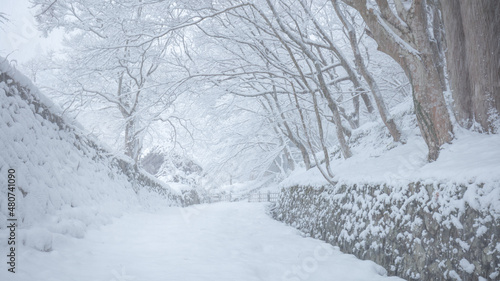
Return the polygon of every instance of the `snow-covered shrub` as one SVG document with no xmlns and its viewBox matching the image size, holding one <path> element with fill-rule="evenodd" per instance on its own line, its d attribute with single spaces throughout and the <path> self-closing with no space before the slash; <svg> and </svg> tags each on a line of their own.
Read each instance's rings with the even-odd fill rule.
<svg viewBox="0 0 500 281">
<path fill-rule="evenodd" d="M 162 148 L 158 147 L 148 152 L 141 160 L 141 164 L 143 169 L 169 185 L 173 189 L 182 195 L 186 205 L 200 203 L 201 198 L 206 195 L 202 187 L 202 183 L 205 173 L 202 167 L 193 160 L 188 157 L 172 151 L 168 151 Z"/>
</svg>

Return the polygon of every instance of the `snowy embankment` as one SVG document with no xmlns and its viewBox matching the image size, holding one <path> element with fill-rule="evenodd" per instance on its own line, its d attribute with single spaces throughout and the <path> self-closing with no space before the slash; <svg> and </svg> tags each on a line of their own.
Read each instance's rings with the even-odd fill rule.
<svg viewBox="0 0 500 281">
<path fill-rule="evenodd" d="M 180 204 L 180 197 L 172 194 L 169 188 L 145 173 L 134 171 L 133 165 L 124 157 L 114 156 L 97 141 L 85 135 L 79 125 L 65 119 L 60 111 L 32 85 L 28 79 L 10 66 L 5 59 L 0 58 L 0 182 L 0 237 L 12 237 L 12 231 L 6 228 L 11 219 L 17 219 L 15 233 L 16 247 L 31 247 L 40 251 L 50 252 L 53 248 L 52 238 L 63 235 L 82 238 L 88 230 L 110 222 L 112 217 L 120 216 L 129 210 L 151 207 Z M 8 170 L 15 178 L 15 187 L 11 191 L 7 188 L 8 178 Z M 3 243 L 0 247 L 2 253 L 7 253 L 7 243 Z M 1 273 L 7 272 L 6 263 L 2 262 Z"/>
<path fill-rule="evenodd" d="M 171 280 L 202 281 L 208 280 L 227 281 L 283 281 L 302 280 L 315 281 L 334 280 L 351 281 L 402 280 L 396 277 L 386 277 L 384 269 L 370 261 L 362 261 L 351 255 L 341 253 L 337 248 L 318 240 L 300 236 L 298 231 L 272 219 L 265 213 L 265 205 L 240 202 L 193 206 L 185 208 L 168 208 L 153 212 L 138 212 L 126 215 L 103 227 L 91 230 L 83 240 L 70 237 L 59 237 L 54 242 L 56 250 L 48 253 L 25 249 L 19 254 L 23 262 L 13 280 L 18 281 L 36 280 L 109 281 L 140 280 L 156 281 Z M 5 276 L 4 271 L 0 271 L 0 277 Z"/>
<path fill-rule="evenodd" d="M 459 184 L 482 183 L 495 186 L 500 186 L 500 134 L 482 134 L 465 130 L 455 125 L 455 138 L 451 144 L 444 145 L 437 161 L 429 163 L 427 159 L 428 150 L 413 119 L 407 105 L 401 108 L 402 112 L 394 114 L 401 118 L 400 125 L 404 129 L 403 134 L 406 139 L 406 144 L 394 143 L 387 133 L 381 122 L 367 124 L 353 132 L 351 144 L 353 153 L 352 157 L 347 160 L 337 157 L 331 161 L 332 170 L 335 176 L 334 181 L 345 184 L 404 184 L 420 181 L 439 183 L 453 182 Z M 279 185 L 283 187 L 296 185 L 323 186 L 328 184 L 317 169 L 307 171 L 299 169 Z M 494 194 L 496 201 L 500 200 L 500 191 Z"/>
<path fill-rule="evenodd" d="M 414 280 L 498 280 L 500 271 L 500 135 L 479 134 L 455 127 L 455 138 L 452 143 L 444 146 L 437 161 L 428 164 L 427 157 L 427 148 L 420 136 L 412 115 L 405 113 L 411 111 L 401 106 L 401 113 L 394 112 L 404 129 L 406 144 L 394 144 L 381 124 L 368 123 L 353 133 L 352 142 L 353 157 L 346 159 L 334 158 L 331 165 L 337 184 L 331 187 L 316 169 L 305 171 L 297 171 L 280 184 L 283 190 L 275 212 L 275 217 L 302 230 L 312 236 L 340 246 L 341 250 L 363 258 L 371 259 L 386 267 L 390 273 Z"/>
</svg>

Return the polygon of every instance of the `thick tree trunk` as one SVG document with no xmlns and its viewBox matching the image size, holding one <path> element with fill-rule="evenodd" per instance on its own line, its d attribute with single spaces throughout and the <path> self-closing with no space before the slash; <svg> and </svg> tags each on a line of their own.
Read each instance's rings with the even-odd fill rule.
<svg viewBox="0 0 500 281">
<path fill-rule="evenodd" d="M 343 0 L 349 5 L 359 11 L 378 44 L 378 49 L 390 56 L 402 66 L 412 85 L 414 105 L 417 119 L 421 133 L 429 149 L 428 159 L 432 161 L 437 159 L 441 145 L 451 141 L 453 136 L 451 122 L 444 98 L 442 85 L 439 73 L 439 67 L 435 52 L 432 47 L 430 30 L 427 15 L 427 6 L 425 0 L 414 0 L 409 10 L 402 6 L 397 6 L 398 16 L 391 10 L 386 0 L 377 0 L 380 12 L 373 9 L 368 9 L 366 0 Z"/>
<path fill-rule="evenodd" d="M 422 59 L 418 58 L 412 58 L 408 59 L 408 68 L 414 70 L 408 73 L 412 84 L 413 94 L 414 108 L 421 133 L 429 149 L 428 159 L 431 161 L 438 159 L 440 146 L 452 140 L 452 127 L 447 110 L 442 91 L 438 73 L 430 56 L 423 55 Z"/>
<path fill-rule="evenodd" d="M 440 75 L 439 61 L 436 60 L 437 55 L 432 47 L 428 32 L 427 11 L 425 1 L 421 1 L 415 0 L 413 7 L 413 18 L 410 22 L 409 26 L 412 31 L 416 47 L 420 54 L 413 54 L 406 59 L 406 64 L 403 68 L 407 69 L 407 74 L 410 78 L 412 84 L 414 105 L 419 127 L 429 149 L 428 160 L 433 161 L 438 158 L 440 148 L 443 144 L 451 141 L 453 137 L 453 133 L 451 121 L 444 98 L 442 83 Z"/>
<path fill-rule="evenodd" d="M 441 1 L 441 5 L 443 13 L 443 19 L 446 30 L 445 35 L 447 46 L 446 56 L 447 60 L 447 68 L 453 100 L 454 112 L 456 118 L 459 124 L 467 129 L 471 127 L 473 123 L 472 104 L 470 92 L 471 88 L 469 76 L 469 72 L 467 66 L 465 42 L 465 37 L 461 15 L 460 6 L 460 1 Z"/>
<path fill-rule="evenodd" d="M 471 0 L 449 1 L 441 0 L 444 22 L 446 30 L 447 54 L 447 64 L 454 104 L 455 113 L 460 124 L 468 129 L 475 123 L 479 125 L 481 130 L 487 132 L 497 132 L 500 128 L 495 127 L 500 107 L 500 0 L 487 0 L 475 1 Z"/>
</svg>

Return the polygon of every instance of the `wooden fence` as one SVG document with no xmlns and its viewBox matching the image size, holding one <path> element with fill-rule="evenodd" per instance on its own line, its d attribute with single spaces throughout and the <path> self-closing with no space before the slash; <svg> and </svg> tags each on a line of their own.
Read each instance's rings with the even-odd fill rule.
<svg viewBox="0 0 500 281">
<path fill-rule="evenodd" d="M 227 202 L 229 202 L 233 201 L 233 197 L 231 193 L 227 194 L 222 194 L 210 195 L 212 196 L 208 197 L 208 201 L 207 203 Z"/>
<path fill-rule="evenodd" d="M 277 201 L 279 197 L 279 193 L 277 192 L 273 192 L 267 191 L 269 192 L 259 192 L 253 193 L 248 196 L 248 202 L 275 202 Z"/>
<path fill-rule="evenodd" d="M 275 202 L 278 200 L 279 194 L 278 192 L 273 192 L 267 191 L 269 192 L 255 192 L 248 195 L 248 202 Z M 237 196 L 233 196 L 230 192 L 229 194 L 218 194 L 212 195 L 208 197 L 204 200 L 204 203 L 231 202 L 234 201 L 239 201 L 243 198 Z"/>
</svg>

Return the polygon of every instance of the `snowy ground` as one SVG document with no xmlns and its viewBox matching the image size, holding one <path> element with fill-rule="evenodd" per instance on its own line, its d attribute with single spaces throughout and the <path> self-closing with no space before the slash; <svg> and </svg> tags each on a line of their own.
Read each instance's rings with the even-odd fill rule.
<svg viewBox="0 0 500 281">
<path fill-rule="evenodd" d="M 125 215 L 108 225 L 89 231 L 83 240 L 61 235 L 54 237 L 53 251 L 49 252 L 42 252 L 29 248 L 20 248 L 16 274 L 8 273 L 4 264 L 0 274 L 0 280 L 83 280 L 87 281 L 160 280 L 219 280 L 243 281 L 248 280 L 290 281 L 307 280 L 402 280 L 395 277 L 384 277 L 385 270 L 371 261 L 361 261 L 350 255 L 344 254 L 328 244 L 318 240 L 302 237 L 298 231 L 272 219 L 265 212 L 265 205 L 242 202 L 194 206 L 187 208 L 167 208 L 158 212 L 136 212 Z"/>
<path fill-rule="evenodd" d="M 348 159 L 333 159 L 331 163 L 335 176 L 334 180 L 347 184 L 358 184 L 362 183 L 375 184 L 397 184 L 420 181 L 432 182 L 481 183 L 490 183 L 498 185 L 500 181 L 500 142 L 500 134 L 494 134 L 488 135 L 457 129 L 453 143 L 444 145 L 437 161 L 429 163 L 427 159 L 428 150 L 423 140 L 419 137 L 414 136 L 408 140 L 405 145 L 391 143 L 387 146 L 396 145 L 393 149 L 388 150 L 380 145 L 373 145 L 376 141 L 368 142 L 353 148 L 354 156 Z M 312 169 L 308 171 L 297 169 L 292 175 L 281 183 L 282 187 L 297 185 L 322 186 L 328 184 L 317 169 Z"/>
</svg>

